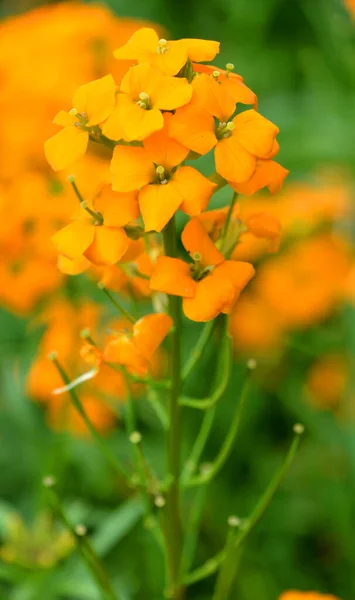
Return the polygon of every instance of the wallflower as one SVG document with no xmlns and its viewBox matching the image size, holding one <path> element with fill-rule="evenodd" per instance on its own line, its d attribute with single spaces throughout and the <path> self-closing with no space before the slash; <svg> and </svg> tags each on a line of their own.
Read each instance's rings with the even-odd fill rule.
<svg viewBox="0 0 355 600">
<path fill-rule="evenodd" d="M 183 297 L 183 311 L 188 318 L 195 321 L 207 321 L 212 319 L 222 312 L 228 314 L 232 309 L 241 291 L 254 275 L 254 268 L 248 263 L 225 260 L 223 255 L 212 242 L 198 218 L 192 218 L 186 226 L 182 234 L 182 243 L 195 262 L 190 265 L 182 260 L 163 256 L 158 258 L 150 282 L 150 289 Z"/>
<path fill-rule="evenodd" d="M 129 69 L 122 81 L 120 88 L 121 93 L 117 96 L 117 105 L 113 113 L 102 126 L 102 131 L 104 135 L 114 140 L 122 139 L 126 141 L 143 140 L 156 131 L 162 129 L 164 125 L 163 110 L 171 111 L 188 103 L 192 94 L 192 89 L 185 78 L 176 78 L 164 75 L 159 71 L 146 64 L 142 64 Z"/>
<path fill-rule="evenodd" d="M 128 248 L 130 242 L 123 226 L 137 218 L 139 214 L 137 199 L 137 194 L 133 192 L 118 194 L 112 191 L 111 186 L 105 185 L 94 198 L 91 204 L 81 208 L 73 217 L 74 221 L 55 234 L 53 241 L 59 253 L 72 260 L 79 259 L 83 255 L 90 261 L 97 265 L 114 264 L 124 255 Z"/>
<path fill-rule="evenodd" d="M 209 61 L 213 59 L 219 51 L 219 42 L 207 40 L 193 39 L 183 39 L 176 41 L 169 41 L 165 39 L 160 39 L 154 29 L 150 28 L 141 28 L 133 34 L 126 44 L 114 52 L 115 59 L 134 60 L 141 64 L 146 63 L 157 68 L 163 73 L 167 75 L 176 75 L 186 63 L 188 59 L 198 62 Z"/>
<path fill-rule="evenodd" d="M 169 137 L 168 129 L 170 124 L 170 116 L 165 114 L 165 124 L 164 129 L 150 136 L 144 143 L 144 148 L 134 147 L 116 146 L 113 155 L 111 166 L 113 181 L 112 186 L 114 191 L 127 192 L 141 188 L 138 195 L 139 204 L 146 231 L 155 231 L 160 232 L 179 208 L 184 212 L 190 215 L 195 215 L 201 213 L 205 209 L 216 186 L 195 169 L 188 166 L 183 166 L 176 168 L 186 157 L 189 149 Z"/>
<path fill-rule="evenodd" d="M 105 361 L 121 365 L 137 372 L 145 373 L 149 370 L 154 353 L 163 341 L 174 323 L 168 315 L 161 313 L 155 313 L 143 317 L 135 322 L 130 332 L 118 332 L 105 348 L 103 356 Z"/>
<path fill-rule="evenodd" d="M 346 387 L 349 377 L 349 365 L 345 356 L 337 354 L 327 354 L 312 363 L 311 367 L 308 374 L 306 386 L 306 393 L 309 400 L 314 406 L 320 409 L 329 410 L 336 409 L 345 397 Z"/>
<path fill-rule="evenodd" d="M 106 120 L 115 108 L 115 96 L 116 86 L 112 75 L 108 75 L 100 79 L 88 83 L 78 88 L 73 97 L 73 108 L 68 112 L 60 111 L 52 122 L 63 127 L 61 131 L 45 142 L 44 148 L 46 157 L 53 170 L 60 170 L 72 164 L 86 152 L 92 128 Z"/>
<path fill-rule="evenodd" d="M 256 169 L 250 180 L 243 183 L 238 183 L 230 182 L 231 187 L 238 193 L 243 195 L 250 196 L 261 190 L 262 188 L 267 187 L 271 194 L 275 194 L 279 192 L 289 172 L 289 171 L 275 161 L 268 159 L 258 159 L 256 162 Z"/>
<path fill-rule="evenodd" d="M 230 120 L 231 113 L 231 98 L 227 93 L 220 90 L 218 99 L 212 98 L 208 95 L 202 102 L 209 103 L 209 110 L 202 111 L 200 105 L 191 104 L 177 110 L 172 120 L 170 134 L 190 149 L 202 155 L 215 148 L 214 153 L 217 173 L 230 182 L 242 183 L 248 181 L 255 172 L 258 158 L 268 159 L 273 153 L 275 138 L 279 130 L 275 125 L 252 109 L 240 113 Z M 218 119 L 216 126 L 214 116 Z"/>
<path fill-rule="evenodd" d="M 218 67 L 212 65 L 194 64 L 193 67 L 195 74 L 204 73 L 210 76 L 209 79 L 220 85 L 223 90 L 232 98 L 235 104 L 240 103 L 253 106 L 257 110 L 257 99 L 256 94 L 245 85 L 243 77 L 233 72 L 234 65 L 230 64 L 228 70 L 223 70 Z M 217 87 L 205 80 L 203 84 L 209 87 L 211 93 L 216 93 Z M 202 81 L 196 81 L 197 84 L 203 85 Z"/>
</svg>

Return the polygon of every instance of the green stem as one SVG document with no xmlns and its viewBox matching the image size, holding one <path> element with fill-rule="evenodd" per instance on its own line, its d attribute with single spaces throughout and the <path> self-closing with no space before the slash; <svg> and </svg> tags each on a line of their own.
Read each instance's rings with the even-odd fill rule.
<svg viewBox="0 0 355 600">
<path fill-rule="evenodd" d="M 238 549 L 254 529 L 271 503 L 286 474 L 290 467 L 300 442 L 300 438 L 303 431 L 303 426 L 299 425 L 294 425 L 294 431 L 295 435 L 288 451 L 281 465 L 274 475 L 266 490 L 260 499 L 249 517 L 241 524 L 243 525 L 239 533 L 235 538 L 233 546 L 231 550 L 234 552 Z M 189 585 L 205 578 L 216 572 L 220 566 L 227 558 L 227 544 L 220 552 L 197 569 L 184 578 L 185 585 Z"/>
<path fill-rule="evenodd" d="M 216 458 L 210 466 L 199 475 L 188 480 L 185 484 L 187 487 L 205 484 L 211 481 L 223 467 L 231 452 L 238 433 L 247 398 L 249 394 L 250 384 L 250 380 L 248 376 L 242 390 L 232 423 L 221 448 Z"/>
<path fill-rule="evenodd" d="M 99 283 L 98 286 L 104 293 L 109 299 L 110 301 L 120 313 L 132 323 L 135 324 L 136 320 L 120 303 L 116 300 L 109 290 L 106 289 L 102 283 Z"/>
<path fill-rule="evenodd" d="M 182 372 L 182 376 L 183 380 L 187 379 L 190 374 L 193 370 L 200 358 L 210 338 L 215 322 L 213 319 L 205 324 L 199 337 L 186 363 L 183 368 Z"/>
<path fill-rule="evenodd" d="M 169 568 L 170 587 L 169 592 L 172 600 L 181 600 L 183 596 L 183 591 L 179 583 L 182 545 L 182 529 L 180 511 L 180 472 L 182 427 L 181 426 L 181 408 L 179 404 L 179 398 L 181 391 L 181 330 L 182 326 L 181 307 L 181 298 L 174 296 L 169 296 L 169 311 L 174 323 L 174 327 L 170 337 L 170 356 L 169 367 L 171 382 L 171 388 L 168 395 L 168 406 L 169 428 L 167 439 L 167 470 L 172 482 L 167 491 L 165 513 L 165 525 L 167 557 Z M 165 254 L 171 257 L 177 257 L 177 247 L 175 221 L 174 216 L 163 230 Z"/>
<path fill-rule="evenodd" d="M 119 463 L 98 432 L 90 420 L 74 388 L 73 388 L 68 391 L 74 407 L 82 418 L 101 451 L 117 475 L 126 482 L 129 477 L 129 475 L 123 467 Z M 55 356 L 51 356 L 50 358 L 61 376 L 63 381 L 66 385 L 70 384 L 70 379 L 66 372 Z"/>
<path fill-rule="evenodd" d="M 54 511 L 68 530 L 69 530 L 76 542 L 77 549 L 92 574 L 107 600 L 120 600 L 119 595 L 114 591 L 107 574 L 100 560 L 90 542 L 86 537 L 85 527 L 82 532 L 79 527 L 75 528 L 72 526 L 63 508 L 60 500 L 54 489 L 55 482 L 50 479 L 52 478 L 48 478 L 48 482 L 45 480 L 44 484 L 47 488 L 51 504 Z"/>
<path fill-rule="evenodd" d="M 230 223 L 235 205 L 238 198 L 238 193 L 234 192 L 228 211 L 226 219 L 221 235 L 220 239 L 224 242 L 227 236 Z"/>
<path fill-rule="evenodd" d="M 186 528 L 186 535 L 183 549 L 182 566 L 182 573 L 184 574 L 188 572 L 191 566 L 194 557 L 197 544 L 201 520 L 207 494 L 208 486 L 201 486 L 196 492 L 192 508 L 189 522 Z"/>
<path fill-rule="evenodd" d="M 201 410 L 205 410 L 214 407 L 223 395 L 228 385 L 231 370 L 232 360 L 232 343 L 231 338 L 226 330 L 223 328 L 223 337 L 221 341 L 222 346 L 219 359 L 219 371 L 221 371 L 220 378 L 215 389 L 209 397 L 203 399 L 184 396 L 181 397 L 180 402 L 181 405 Z"/>
<path fill-rule="evenodd" d="M 151 406 L 159 420 L 164 430 L 167 431 L 169 426 L 168 415 L 155 390 L 153 389 L 148 389 L 146 398 L 148 402 Z"/>
<path fill-rule="evenodd" d="M 211 431 L 215 416 L 216 408 L 214 405 L 210 410 L 206 411 L 203 419 L 202 424 L 189 456 L 185 463 L 182 475 L 182 482 L 184 486 L 189 477 L 195 472 Z"/>
<path fill-rule="evenodd" d="M 219 572 L 216 583 L 214 597 L 213 595 L 213 600 L 225 600 L 228 598 L 230 590 L 234 580 L 235 574 L 239 564 L 241 556 L 241 548 L 237 549 L 235 548 L 236 536 L 236 532 L 232 527 L 228 533 L 225 549 L 226 557 L 221 566 Z"/>
</svg>

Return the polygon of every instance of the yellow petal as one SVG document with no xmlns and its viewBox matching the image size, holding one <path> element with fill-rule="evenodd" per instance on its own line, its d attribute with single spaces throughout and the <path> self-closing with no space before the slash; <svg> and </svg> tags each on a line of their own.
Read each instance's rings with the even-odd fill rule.
<svg viewBox="0 0 355 600">
<path fill-rule="evenodd" d="M 250 109 L 239 114 L 233 119 L 235 129 L 232 136 L 250 153 L 258 157 L 265 158 L 269 158 L 274 146 L 274 141 L 279 129 L 271 122 L 254 110 Z"/>
<path fill-rule="evenodd" d="M 142 147 L 133 147 L 117 145 L 114 150 L 110 168 L 113 180 L 112 185 L 113 190 L 119 192 L 129 192 L 138 189 L 152 181 L 156 176 L 154 165 Z"/>
<path fill-rule="evenodd" d="M 210 61 L 214 59 L 219 52 L 220 43 L 216 41 L 211 40 L 188 38 L 180 39 L 180 43 L 184 45 L 187 48 L 188 56 L 192 62 L 201 62 Z"/>
<path fill-rule="evenodd" d="M 69 126 L 73 126 L 77 120 L 78 120 L 76 116 L 72 115 L 71 115 L 67 112 L 63 110 L 61 110 L 55 117 L 53 120 L 53 124 L 59 125 L 63 127 Z"/>
<path fill-rule="evenodd" d="M 221 278 L 207 276 L 196 284 L 196 292 L 194 298 L 183 298 L 183 311 L 186 317 L 197 322 L 205 322 L 215 318 L 235 299 L 235 293 L 233 285 L 229 280 Z"/>
<path fill-rule="evenodd" d="M 104 219 L 104 225 L 107 227 L 122 227 L 128 223 L 138 218 L 139 216 L 138 195 L 137 191 L 122 193 L 114 192 L 109 184 L 104 186 L 95 197 L 93 203 L 94 209 L 103 215 Z"/>
<path fill-rule="evenodd" d="M 161 256 L 157 259 L 150 281 L 150 289 L 173 295 L 192 298 L 195 294 L 196 288 L 196 283 L 192 278 L 190 272 L 190 268 L 188 264 L 182 260 L 165 256 Z"/>
<path fill-rule="evenodd" d="M 89 268 L 91 263 L 83 256 L 80 256 L 74 259 L 70 259 L 62 255 L 58 255 L 58 269 L 63 273 L 69 275 L 77 275 L 85 271 Z"/>
<path fill-rule="evenodd" d="M 117 228 L 102 226 L 94 227 L 95 235 L 93 241 L 85 253 L 86 258 L 96 265 L 109 265 L 114 264 L 124 255 L 128 248 L 129 244 L 129 240 L 123 228 Z"/>
<path fill-rule="evenodd" d="M 174 174 L 171 180 L 171 184 L 176 188 L 183 198 L 183 201 L 179 209 L 191 216 L 199 214 L 207 208 L 210 199 L 216 186 L 217 185 L 210 181 L 194 168 L 187 166 L 182 166 Z"/>
<path fill-rule="evenodd" d="M 179 191 L 169 182 L 165 185 L 159 184 L 154 184 L 146 186 L 142 189 L 139 195 L 139 204 L 146 231 L 155 231 L 160 232 L 168 222 L 178 209 L 182 202 L 183 198 Z"/>
<path fill-rule="evenodd" d="M 89 120 L 87 124 L 89 126 L 96 125 L 108 118 L 115 108 L 115 97 L 116 85 L 111 74 L 104 77 L 90 82 L 78 88 L 73 97 L 73 105 L 79 113 L 85 112 Z"/>
<path fill-rule="evenodd" d="M 188 103 L 192 96 L 192 87 L 185 78 L 179 78 L 167 76 L 163 76 L 154 87 L 151 92 L 152 105 L 163 110 L 173 110 L 182 106 Z"/>
<path fill-rule="evenodd" d="M 53 242 L 57 249 L 58 253 L 70 259 L 75 259 L 81 257 L 93 241 L 95 233 L 95 228 L 89 221 L 79 220 L 68 225 L 56 233 L 53 237 Z"/>
<path fill-rule="evenodd" d="M 150 28 L 142 28 L 133 33 L 133 34 L 125 45 L 119 48 L 114 51 L 114 56 L 116 59 L 131 60 L 138 60 L 141 54 L 147 51 L 156 51 L 159 40 L 158 36 L 154 29 Z"/>
<path fill-rule="evenodd" d="M 215 148 L 215 160 L 217 172 L 223 177 L 229 181 L 234 182 L 243 182 L 248 181 L 255 171 L 256 167 L 256 157 L 250 153 L 238 142 L 233 134 L 231 137 L 222 140 L 218 142 Z"/>
<path fill-rule="evenodd" d="M 46 158 L 51 167 L 56 171 L 64 169 L 74 163 L 85 154 L 89 139 L 89 133 L 76 127 L 68 126 L 47 140 L 44 145 L 44 150 Z"/>
</svg>

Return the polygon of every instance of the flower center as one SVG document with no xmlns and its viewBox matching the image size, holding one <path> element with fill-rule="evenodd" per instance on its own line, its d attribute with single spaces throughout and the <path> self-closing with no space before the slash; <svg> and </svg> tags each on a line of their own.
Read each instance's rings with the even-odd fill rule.
<svg viewBox="0 0 355 600">
<path fill-rule="evenodd" d="M 156 167 L 156 172 L 158 180 L 158 182 L 162 185 L 164 185 L 168 183 L 168 181 L 167 176 L 165 172 L 165 168 L 162 166 L 160 165 Z"/>
<path fill-rule="evenodd" d="M 235 128 L 235 126 L 233 122 L 229 121 L 230 122 L 220 122 L 217 127 L 216 130 L 216 135 L 217 139 L 221 140 L 226 138 L 231 137 L 232 133 Z"/>
<path fill-rule="evenodd" d="M 166 53 L 169 49 L 169 48 L 167 45 L 167 40 L 163 38 L 159 40 L 157 48 L 157 52 L 158 54 L 162 54 Z"/>
<path fill-rule="evenodd" d="M 89 120 L 88 116 L 85 112 L 79 113 L 76 108 L 72 108 L 69 112 L 70 117 L 71 116 L 76 116 L 78 120 L 75 122 L 75 126 L 80 128 L 81 129 L 85 130 L 87 124 Z"/>
<path fill-rule="evenodd" d="M 140 92 L 139 94 L 139 98 L 137 102 L 137 105 L 141 108 L 145 110 L 149 110 L 151 108 L 150 99 L 149 95 L 148 94 L 144 92 Z"/>
<path fill-rule="evenodd" d="M 192 278 L 196 281 L 200 281 L 206 277 L 212 270 L 214 266 L 210 266 L 204 267 L 200 264 L 201 258 L 201 257 L 200 253 L 196 252 L 192 255 L 194 262 L 194 263 L 190 265 L 190 273 Z"/>
</svg>

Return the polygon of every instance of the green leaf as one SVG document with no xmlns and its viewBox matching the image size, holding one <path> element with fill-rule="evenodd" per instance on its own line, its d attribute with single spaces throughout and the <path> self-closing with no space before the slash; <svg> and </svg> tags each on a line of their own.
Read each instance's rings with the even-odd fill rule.
<svg viewBox="0 0 355 600">
<path fill-rule="evenodd" d="M 144 507 L 141 500 L 137 497 L 133 497 L 122 504 L 115 510 L 110 515 L 102 524 L 100 528 L 92 538 L 92 542 L 95 549 L 99 555 L 103 555 L 110 551 L 118 542 L 122 540 L 141 518 L 144 512 Z"/>
</svg>

